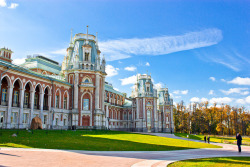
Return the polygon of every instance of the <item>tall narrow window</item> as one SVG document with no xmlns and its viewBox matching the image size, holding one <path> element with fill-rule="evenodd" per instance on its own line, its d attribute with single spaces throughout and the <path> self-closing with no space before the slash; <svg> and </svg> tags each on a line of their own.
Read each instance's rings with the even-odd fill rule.
<svg viewBox="0 0 250 167">
<path fill-rule="evenodd" d="M 7 89 L 2 89 L 2 102 L 6 102 L 7 100 Z"/>
<path fill-rule="evenodd" d="M 17 107 L 18 106 L 19 98 L 19 91 L 14 91 L 14 97 L 13 102 L 13 106 Z"/>
<path fill-rule="evenodd" d="M 29 93 L 27 92 L 25 92 L 24 101 L 24 107 L 28 107 L 29 97 Z"/>
<path fill-rule="evenodd" d="M 59 95 L 56 95 L 56 108 L 59 108 Z"/>
<path fill-rule="evenodd" d="M 89 110 L 89 99 L 83 99 L 83 110 Z"/>
<path fill-rule="evenodd" d="M 67 97 L 64 97 L 64 103 L 63 108 L 66 109 L 67 109 Z"/>
<path fill-rule="evenodd" d="M 11 123 L 17 124 L 17 113 L 16 112 L 12 112 L 11 117 Z"/>
<path fill-rule="evenodd" d="M 34 101 L 34 105 L 36 109 L 38 106 L 38 94 L 35 94 Z"/>
<path fill-rule="evenodd" d="M 24 113 L 23 116 L 23 123 L 26 124 L 28 123 L 28 113 Z"/>
<path fill-rule="evenodd" d="M 89 53 L 85 52 L 85 61 L 89 61 Z"/>
<path fill-rule="evenodd" d="M 44 119 L 43 124 L 45 124 L 46 126 L 47 122 L 47 115 L 44 115 Z"/>
</svg>

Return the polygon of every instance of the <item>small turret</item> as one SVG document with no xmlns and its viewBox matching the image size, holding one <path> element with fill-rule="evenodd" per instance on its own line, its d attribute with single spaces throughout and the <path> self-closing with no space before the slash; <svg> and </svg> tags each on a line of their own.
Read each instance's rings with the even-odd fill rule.
<svg viewBox="0 0 250 167">
<path fill-rule="evenodd" d="M 11 57 L 13 52 L 9 49 L 7 47 L 7 50 L 4 46 L 4 48 L 1 48 L 0 51 L 0 59 L 11 63 L 12 61 Z"/>
<path fill-rule="evenodd" d="M 102 67 L 101 68 L 104 73 L 105 71 L 106 61 L 105 60 L 105 56 L 103 54 L 102 63 Z"/>
</svg>

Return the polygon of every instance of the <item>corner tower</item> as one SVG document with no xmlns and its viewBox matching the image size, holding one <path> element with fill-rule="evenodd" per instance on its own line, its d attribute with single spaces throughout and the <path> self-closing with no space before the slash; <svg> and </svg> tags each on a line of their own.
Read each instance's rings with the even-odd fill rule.
<svg viewBox="0 0 250 167">
<path fill-rule="evenodd" d="M 136 127 L 137 131 L 150 132 L 157 132 L 158 130 L 158 123 L 157 102 L 157 92 L 155 88 L 154 90 L 153 84 L 151 78 L 151 76 L 146 74 L 142 75 L 138 74 L 140 75 L 137 75 L 137 81 L 135 84 L 135 89 L 133 92 L 132 97 L 134 102 L 132 103 L 137 106 L 136 107 L 136 118 L 135 123 L 136 121 Z"/>
<path fill-rule="evenodd" d="M 159 116 L 159 120 L 162 120 L 160 121 L 159 122 L 159 131 L 166 132 L 174 132 L 173 114 L 173 99 L 170 98 L 170 94 L 169 93 L 168 88 L 160 88 L 158 91 L 158 104 Z"/>
<path fill-rule="evenodd" d="M 94 126 L 98 128 L 103 126 L 104 120 L 104 94 L 105 90 L 104 89 L 106 72 L 105 71 L 105 62 L 104 56 L 101 63 L 100 55 L 101 51 L 99 49 L 98 44 L 97 37 L 88 33 L 88 25 L 86 34 L 80 33 L 76 34 L 72 39 L 72 34 L 71 37 L 69 46 L 67 49 L 67 53 L 64 59 L 62 66 L 62 73 L 70 84 L 72 84 L 72 92 L 73 96 L 72 101 L 72 106 L 73 124 L 79 126 Z"/>
</svg>

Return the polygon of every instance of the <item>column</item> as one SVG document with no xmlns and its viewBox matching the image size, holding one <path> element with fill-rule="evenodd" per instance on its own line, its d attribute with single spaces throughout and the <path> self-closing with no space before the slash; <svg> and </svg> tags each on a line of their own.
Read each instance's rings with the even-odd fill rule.
<svg viewBox="0 0 250 167">
<path fill-rule="evenodd" d="M 95 108 L 96 110 L 100 108 L 99 105 L 99 93 L 100 89 L 99 91 L 100 87 L 100 78 L 99 74 L 96 74 L 96 82 L 95 89 L 96 87 L 95 92 Z"/>
<path fill-rule="evenodd" d="M 7 120 L 6 125 L 7 123 L 7 128 L 10 128 L 11 126 L 11 120 L 12 106 L 12 101 L 13 89 L 13 85 L 10 85 L 8 89 L 8 107 L 7 116 Z"/>
<path fill-rule="evenodd" d="M 32 90 L 30 92 L 30 108 L 31 108 L 29 117 L 30 117 L 29 121 L 29 125 L 31 125 L 31 122 L 33 118 L 34 104 L 34 98 L 35 92 L 36 91 Z"/>
<path fill-rule="evenodd" d="M 108 129 L 109 124 L 108 126 L 109 122 L 108 123 L 109 112 L 108 105 L 106 105 L 106 126 Z"/>
<path fill-rule="evenodd" d="M 40 117 L 42 121 L 42 125 L 44 121 L 43 120 L 43 103 L 44 97 L 44 93 L 42 93 L 44 92 L 40 93 Z"/>
<path fill-rule="evenodd" d="M 79 74 L 76 70 L 75 75 L 74 79 L 75 77 L 74 84 L 74 109 L 77 109 L 78 107 L 78 88 L 79 78 Z"/>
<path fill-rule="evenodd" d="M 144 128 L 144 125 L 146 129 L 146 125 L 143 123 L 146 122 L 147 117 L 146 119 L 145 115 L 145 98 L 143 98 L 143 106 L 142 104 L 143 108 L 143 115 L 142 128 Z"/>
<path fill-rule="evenodd" d="M 102 82 L 102 98 L 103 96 L 102 101 L 102 110 L 104 113 L 104 107 L 105 93 L 105 77 L 103 77 Z"/>
<path fill-rule="evenodd" d="M 18 121 L 19 125 L 19 128 L 22 128 L 23 126 L 23 111 L 24 97 L 24 93 L 25 89 L 20 89 L 21 95 L 20 102 L 19 117 L 19 121 L 18 119 L 19 123 Z"/>
</svg>

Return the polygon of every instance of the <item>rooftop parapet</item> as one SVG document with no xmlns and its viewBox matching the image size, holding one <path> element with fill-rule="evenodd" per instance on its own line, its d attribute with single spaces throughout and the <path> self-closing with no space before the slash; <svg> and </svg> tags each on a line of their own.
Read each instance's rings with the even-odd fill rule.
<svg viewBox="0 0 250 167">
<path fill-rule="evenodd" d="M 146 74 L 142 74 L 141 76 L 140 74 L 138 78 L 141 79 L 151 79 L 151 76 Z"/>
<path fill-rule="evenodd" d="M 75 35 L 74 40 L 74 41 L 79 39 L 83 39 L 94 40 L 95 41 L 96 40 L 96 36 L 89 34 L 88 34 L 79 33 Z"/>
</svg>

